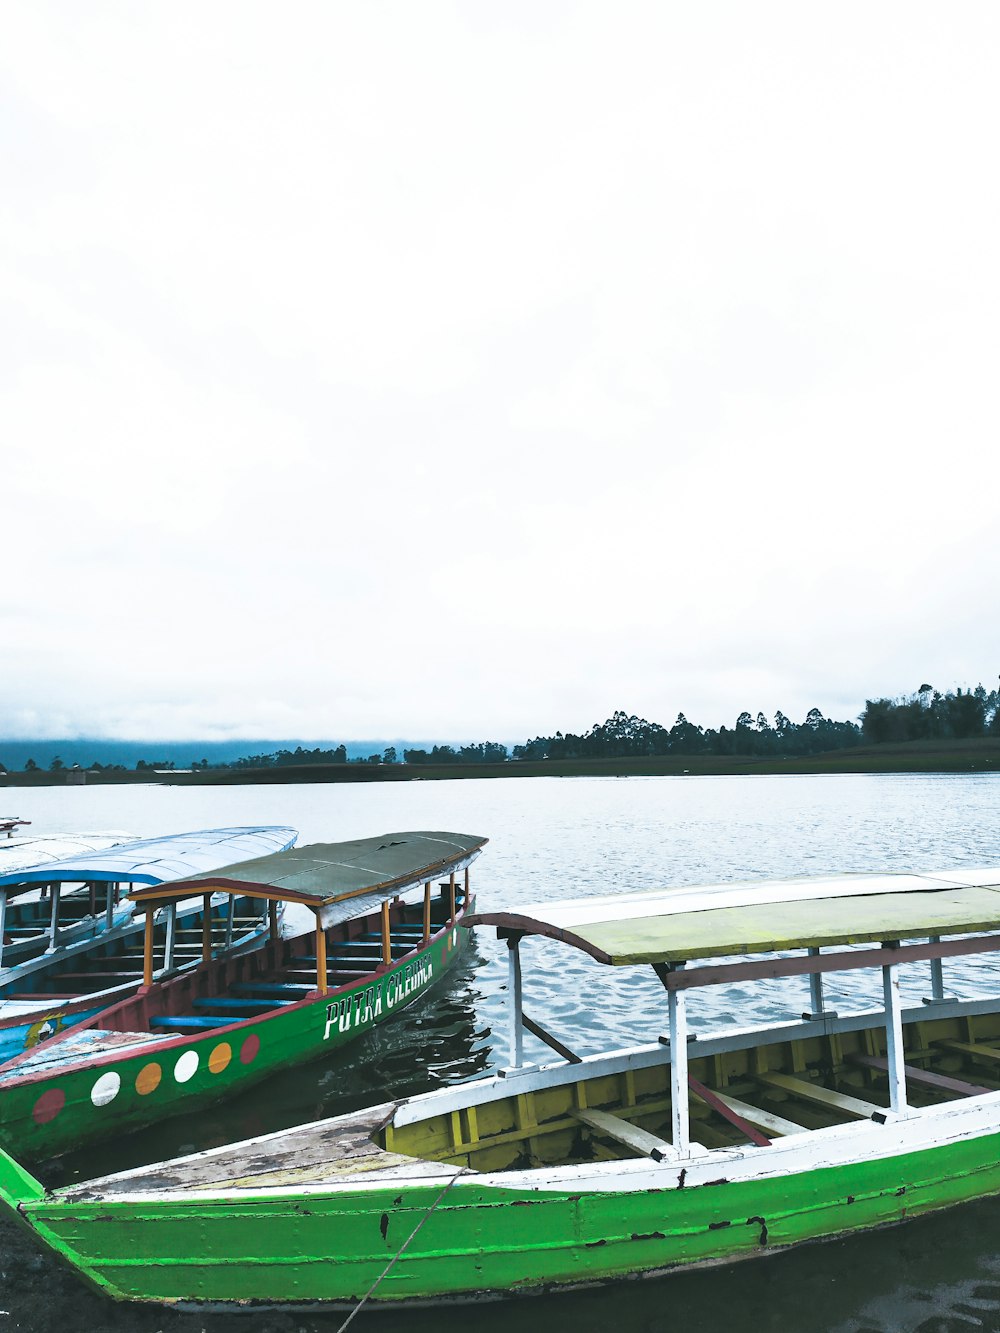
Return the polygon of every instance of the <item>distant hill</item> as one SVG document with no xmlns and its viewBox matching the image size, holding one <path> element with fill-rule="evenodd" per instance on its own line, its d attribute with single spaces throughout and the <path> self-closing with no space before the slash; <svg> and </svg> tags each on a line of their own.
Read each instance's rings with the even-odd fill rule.
<svg viewBox="0 0 1000 1333">
<path fill-rule="evenodd" d="M 400 757 L 405 748 L 430 748 L 441 740 L 378 739 L 357 741 L 282 739 L 238 739 L 223 741 L 177 740 L 125 741 L 91 738 L 44 740 L 7 740 L 0 738 L 0 761 L 9 771 L 22 770 L 29 758 L 45 770 L 57 756 L 67 767 L 77 764 L 84 768 L 96 763 L 103 765 L 120 764 L 132 770 L 140 759 L 148 763 L 171 762 L 179 769 L 207 759 L 210 765 L 229 763 L 244 757 L 274 753 L 280 750 L 294 751 L 296 747 L 332 749 L 343 742 L 349 758 L 364 758 L 373 753 L 381 754 L 390 746 L 395 747 Z"/>
</svg>

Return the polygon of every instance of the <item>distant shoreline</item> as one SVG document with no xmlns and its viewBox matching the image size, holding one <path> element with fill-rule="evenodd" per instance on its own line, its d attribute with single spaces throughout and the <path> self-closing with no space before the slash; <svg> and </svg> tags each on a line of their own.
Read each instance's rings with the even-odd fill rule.
<svg viewBox="0 0 1000 1333">
<path fill-rule="evenodd" d="M 141 770 L 86 772 L 75 770 L 0 773 L 0 787 L 18 788 L 77 785 L 123 785 L 146 784 L 196 786 L 421 781 L 530 777 L 584 777 L 719 776 L 819 774 L 1000 772 L 1000 739 L 917 741 L 853 747 L 810 756 L 766 757 L 707 755 L 633 756 L 612 758 L 434 764 L 312 764 L 210 769 L 191 772 Z"/>
</svg>

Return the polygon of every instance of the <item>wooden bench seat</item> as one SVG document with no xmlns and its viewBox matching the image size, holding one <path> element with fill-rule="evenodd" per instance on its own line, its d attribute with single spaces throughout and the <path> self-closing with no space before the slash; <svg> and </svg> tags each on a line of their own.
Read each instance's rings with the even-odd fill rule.
<svg viewBox="0 0 1000 1333">
<path fill-rule="evenodd" d="M 976 1096 L 985 1094 L 994 1090 L 986 1087 L 969 1083 L 951 1076 L 943 1075 L 916 1066 L 904 1065 L 904 1073 L 907 1081 L 964 1096 Z M 856 1053 L 848 1057 L 851 1063 L 882 1073 L 888 1073 L 888 1060 L 883 1057 L 874 1057 Z"/>
<path fill-rule="evenodd" d="M 782 1074 L 766 1072 L 754 1076 L 758 1082 L 788 1093 L 795 1097 L 859 1119 L 886 1118 L 891 1114 L 888 1108 L 851 1096 L 831 1090 L 822 1085 L 809 1083 L 805 1080 Z"/>
<path fill-rule="evenodd" d="M 629 1148 L 656 1161 L 667 1159 L 676 1159 L 678 1155 L 671 1144 L 648 1131 L 632 1124 L 613 1114 L 594 1109 L 575 1109 L 570 1114 L 578 1121 L 600 1135 L 614 1139 Z"/>
</svg>

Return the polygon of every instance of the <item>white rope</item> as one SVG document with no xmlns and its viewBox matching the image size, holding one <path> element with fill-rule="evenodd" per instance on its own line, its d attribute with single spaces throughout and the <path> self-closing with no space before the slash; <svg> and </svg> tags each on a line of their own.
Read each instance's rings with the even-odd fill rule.
<svg viewBox="0 0 1000 1333">
<path fill-rule="evenodd" d="M 446 1183 L 442 1190 L 385 1268 L 378 1276 L 372 1285 L 339 1328 L 336 1333 L 344 1333 L 352 1321 L 376 1290 L 422 1227 L 441 1202 L 457 1178 L 465 1171 L 460 1167 Z"/>
</svg>

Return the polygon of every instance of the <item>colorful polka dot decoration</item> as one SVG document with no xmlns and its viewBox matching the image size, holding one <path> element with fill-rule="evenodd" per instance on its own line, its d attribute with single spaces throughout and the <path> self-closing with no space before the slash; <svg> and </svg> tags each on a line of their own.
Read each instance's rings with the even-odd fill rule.
<svg viewBox="0 0 1000 1333">
<path fill-rule="evenodd" d="M 224 1042 L 214 1048 L 209 1057 L 208 1065 L 211 1073 L 218 1074 L 225 1070 L 231 1061 L 232 1057 L 232 1049 L 228 1043 Z"/>
<path fill-rule="evenodd" d="M 64 1110 L 67 1095 L 61 1088 L 51 1088 L 40 1094 L 31 1112 L 34 1122 L 39 1125 L 50 1123 Z M 122 1086 L 121 1074 L 111 1069 L 99 1075 L 90 1089 L 90 1101 L 98 1108 L 108 1105 L 118 1097 Z M 154 1061 L 143 1066 L 135 1077 L 134 1087 L 138 1096 L 150 1096 L 162 1085 L 164 1072 L 162 1066 Z M 200 1054 L 194 1050 L 187 1050 L 180 1055 L 173 1066 L 173 1077 L 176 1083 L 183 1085 L 193 1078 L 200 1066 Z M 221 1042 L 212 1049 L 207 1062 L 208 1069 L 213 1076 L 223 1073 L 233 1061 L 233 1048 L 228 1042 Z M 243 1041 L 239 1051 L 239 1061 L 248 1066 L 257 1057 L 261 1045 L 259 1036 L 251 1032 Z"/>
<path fill-rule="evenodd" d="M 142 1096 L 149 1095 L 157 1089 L 162 1079 L 162 1070 L 159 1064 L 154 1062 L 146 1065 L 141 1069 L 135 1080 L 135 1088 L 137 1093 Z"/>
<path fill-rule="evenodd" d="M 36 1124 L 41 1125 L 51 1122 L 62 1110 L 65 1104 L 65 1093 L 60 1089 L 49 1089 L 38 1098 L 33 1109 L 33 1118 Z"/>
</svg>

